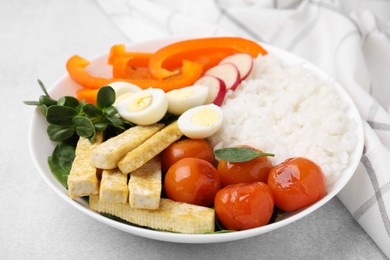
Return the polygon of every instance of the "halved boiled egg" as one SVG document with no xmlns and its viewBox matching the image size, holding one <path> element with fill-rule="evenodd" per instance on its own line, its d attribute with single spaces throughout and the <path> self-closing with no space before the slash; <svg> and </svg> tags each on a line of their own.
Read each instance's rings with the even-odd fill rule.
<svg viewBox="0 0 390 260">
<path fill-rule="evenodd" d="M 207 105 L 203 105 L 189 109 L 180 116 L 178 120 L 178 126 L 181 132 L 186 136 L 193 139 L 201 139 L 209 137 L 216 133 L 222 125 L 223 119 L 223 113 L 220 107 L 213 104 L 209 104 Z"/>
<path fill-rule="evenodd" d="M 120 81 L 116 81 L 109 84 L 114 90 L 116 95 L 115 104 L 118 104 L 127 97 L 142 90 L 141 88 L 131 83 L 127 82 Z"/>
<path fill-rule="evenodd" d="M 167 111 L 168 107 L 168 101 L 165 92 L 160 89 L 150 88 L 133 94 L 125 98 L 120 102 L 114 105 L 117 109 L 120 116 L 124 119 L 135 124 L 140 125 L 149 125 L 157 122 L 161 120 L 165 115 Z"/>
<path fill-rule="evenodd" d="M 168 100 L 168 112 L 176 115 L 180 115 L 187 110 L 194 107 L 205 104 L 205 102 L 208 96 L 208 87 L 204 86 L 196 85 L 198 86 L 190 86 L 178 89 L 172 90 L 166 93 Z"/>
</svg>

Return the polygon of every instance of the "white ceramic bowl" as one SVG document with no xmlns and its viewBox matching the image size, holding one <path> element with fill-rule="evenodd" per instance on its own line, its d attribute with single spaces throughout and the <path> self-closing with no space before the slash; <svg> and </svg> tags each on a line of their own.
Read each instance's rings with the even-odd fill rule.
<svg viewBox="0 0 390 260">
<path fill-rule="evenodd" d="M 237 240 L 255 236 L 263 234 L 287 225 L 300 219 L 317 209 L 333 198 L 346 184 L 350 180 L 358 165 L 363 149 L 363 128 L 361 118 L 357 109 L 351 99 L 341 86 L 335 83 L 337 90 L 342 98 L 350 107 L 349 111 L 350 115 L 357 123 L 356 132 L 357 140 L 356 147 L 352 154 L 347 168 L 335 183 L 327 187 L 327 194 L 320 200 L 314 204 L 306 208 L 286 214 L 278 221 L 265 226 L 248 230 L 228 233 L 208 234 L 180 234 L 168 232 L 156 231 L 119 222 L 101 215 L 91 210 L 86 202 L 81 199 L 72 199 L 68 197 L 67 191 L 57 180 L 51 173 L 47 163 L 47 159 L 56 145 L 49 140 L 46 131 L 47 124 L 39 109 L 35 109 L 32 119 L 29 132 L 29 145 L 32 158 L 39 172 L 49 186 L 62 198 L 71 205 L 87 215 L 103 223 L 118 229 L 135 235 L 157 240 L 182 243 L 213 243 Z M 308 69 L 322 78 L 330 78 L 325 73 L 310 63 L 295 55 L 274 47 L 264 44 L 262 44 L 267 51 L 281 58 L 288 63 L 295 64 L 301 64 Z M 74 95 L 76 90 L 81 87 L 65 75 L 52 86 L 49 90 L 50 95 L 56 99 L 64 95 Z M 127 47 L 133 51 L 153 51 L 167 44 L 179 40 L 169 38 L 133 44 Z M 88 70 L 103 75 L 110 76 L 111 71 L 106 62 L 108 53 L 92 59 L 93 65 L 89 66 Z"/>
</svg>

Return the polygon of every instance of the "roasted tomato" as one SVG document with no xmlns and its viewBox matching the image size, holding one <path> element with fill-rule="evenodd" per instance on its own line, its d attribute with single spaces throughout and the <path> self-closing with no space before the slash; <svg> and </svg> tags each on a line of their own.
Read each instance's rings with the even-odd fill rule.
<svg viewBox="0 0 390 260">
<path fill-rule="evenodd" d="M 267 183 L 268 174 L 272 168 L 272 164 L 266 155 L 265 156 L 257 157 L 249 161 L 245 162 L 229 162 L 224 160 L 220 160 L 217 167 L 221 180 L 222 187 L 232 184 L 242 183 L 263 182 Z M 251 149 L 256 150 L 255 148 L 248 146 L 239 146 L 244 147 Z"/>
<path fill-rule="evenodd" d="M 223 225 L 226 229 L 235 230 L 244 230 L 262 226 L 268 224 L 273 213 L 274 207 L 274 201 L 272 191 L 267 184 L 260 182 L 246 183 L 235 184 L 227 186 L 218 191 L 215 198 L 214 203 L 217 218 Z"/>
<path fill-rule="evenodd" d="M 268 177 L 268 184 L 273 191 L 275 199 L 275 203 L 278 208 L 287 211 L 295 210 L 309 205 L 321 199 L 325 195 L 326 189 L 326 179 L 320 167 L 312 161 L 308 159 L 300 157 L 288 159 L 279 165 L 278 165 L 272 169 Z"/>
<path fill-rule="evenodd" d="M 168 198 L 177 201 L 203 206 L 212 206 L 216 192 L 220 189 L 220 179 L 217 171 L 212 164 L 204 160 L 197 158 L 184 158 L 172 165 L 169 169 L 164 180 L 164 188 Z"/>
<path fill-rule="evenodd" d="M 186 158 L 193 157 L 202 159 L 207 161 L 213 164 L 215 158 L 213 150 L 209 144 L 209 143 L 202 139 L 182 139 L 172 144 L 168 147 L 162 152 L 162 168 L 164 172 L 167 172 L 170 166 L 181 159 Z"/>
</svg>

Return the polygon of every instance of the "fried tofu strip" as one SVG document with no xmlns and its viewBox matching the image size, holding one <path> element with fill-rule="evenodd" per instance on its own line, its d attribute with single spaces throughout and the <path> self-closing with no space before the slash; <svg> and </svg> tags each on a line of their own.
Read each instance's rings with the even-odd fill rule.
<svg viewBox="0 0 390 260">
<path fill-rule="evenodd" d="M 156 156 L 166 148 L 172 143 L 179 139 L 182 135 L 181 131 L 180 131 L 176 120 L 174 122 L 164 128 L 155 134 L 139 146 L 133 150 L 127 153 L 123 159 L 119 161 L 118 166 L 122 173 L 127 174 L 134 171 Z"/>
<path fill-rule="evenodd" d="M 100 145 L 94 149 L 90 157 L 91 164 L 97 168 L 104 169 L 113 169 L 117 168 L 118 162 L 130 151 L 137 147 L 165 126 L 162 124 L 155 124 L 148 126 L 136 126 L 129 129 L 125 131 L 119 135 L 111 138 L 104 142 Z"/>
<path fill-rule="evenodd" d="M 129 204 L 103 202 L 99 200 L 97 195 L 91 195 L 89 201 L 91 209 L 101 213 L 105 213 L 113 215 L 134 224 L 154 229 L 180 233 L 194 234 L 199 233 L 213 232 L 215 229 L 215 214 L 213 209 L 205 207 L 169 200 L 161 197 L 159 210 L 151 210 L 131 208 Z"/>
<path fill-rule="evenodd" d="M 99 132 L 96 139 L 94 143 L 91 143 L 88 138 L 80 137 L 76 147 L 75 154 L 75 158 L 72 165 L 68 178 L 68 193 L 71 198 L 76 198 L 93 194 L 98 194 L 99 188 L 99 182 L 97 176 L 97 169 L 90 164 L 90 155 L 92 150 L 103 142 L 103 134 Z"/>
<path fill-rule="evenodd" d="M 101 201 L 110 202 L 123 203 L 127 203 L 128 193 L 129 193 L 127 184 L 128 176 L 121 173 L 118 168 L 110 170 L 103 170 L 100 185 L 99 197 Z"/>
<path fill-rule="evenodd" d="M 132 208 L 147 209 L 157 209 L 159 206 L 160 199 L 162 187 L 162 182 L 161 161 L 159 155 L 149 161 L 145 164 L 133 172 L 130 173 L 130 178 L 128 186 L 129 194 L 129 203 Z"/>
</svg>

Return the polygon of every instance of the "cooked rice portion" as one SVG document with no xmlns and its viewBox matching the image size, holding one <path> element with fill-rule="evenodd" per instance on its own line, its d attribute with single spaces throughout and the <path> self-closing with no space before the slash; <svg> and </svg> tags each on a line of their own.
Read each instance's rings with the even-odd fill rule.
<svg viewBox="0 0 390 260">
<path fill-rule="evenodd" d="M 347 166 L 349 159 L 349 155 L 355 146 L 356 138 L 355 131 L 356 123 L 348 114 L 348 104 L 342 99 L 332 83 L 326 80 L 321 80 L 308 70 L 299 65 L 286 65 L 280 59 L 270 54 L 256 59 L 251 76 L 240 85 L 227 99 L 222 107 L 224 114 L 224 122 L 221 130 L 210 139 L 215 148 L 230 147 L 243 144 L 250 145 L 267 152 L 274 153 L 276 157 L 269 157 L 275 165 L 291 157 L 304 156 L 316 162 L 322 169 L 326 175 L 328 184 L 333 183 Z"/>
</svg>

